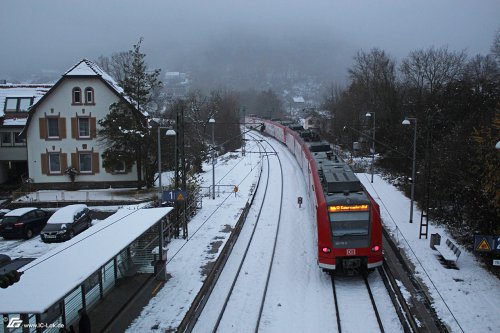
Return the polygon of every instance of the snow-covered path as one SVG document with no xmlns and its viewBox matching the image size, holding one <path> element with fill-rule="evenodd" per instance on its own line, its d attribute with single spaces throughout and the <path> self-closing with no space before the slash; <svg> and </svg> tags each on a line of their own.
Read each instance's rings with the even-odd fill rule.
<svg viewBox="0 0 500 333">
<path fill-rule="evenodd" d="M 456 244 L 443 227 L 434 225 L 430 220 L 429 229 L 429 239 L 419 239 L 420 210 L 415 206 L 414 223 L 409 224 L 409 214 L 410 200 L 401 192 L 375 174 L 373 185 L 370 181 L 370 176 L 366 174 L 357 174 L 361 181 L 374 198 L 380 205 L 384 225 L 391 233 L 408 258 L 414 263 L 417 277 L 424 282 L 433 298 L 433 305 L 441 319 L 450 327 L 452 332 L 498 332 L 500 327 L 500 281 L 482 267 L 472 254 L 461 248 L 462 254 L 457 262 L 458 270 L 448 269 L 442 266 L 437 257 L 437 251 L 432 250 L 429 245 L 430 234 L 439 233 L 442 237 L 442 244 L 448 237 Z"/>
</svg>

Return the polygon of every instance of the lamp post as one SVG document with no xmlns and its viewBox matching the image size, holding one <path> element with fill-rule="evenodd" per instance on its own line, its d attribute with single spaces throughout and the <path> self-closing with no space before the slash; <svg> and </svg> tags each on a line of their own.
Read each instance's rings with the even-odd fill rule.
<svg viewBox="0 0 500 333">
<path fill-rule="evenodd" d="M 414 122 L 414 131 L 413 148 L 412 169 L 411 190 L 411 199 L 410 212 L 410 216 L 409 223 L 413 223 L 413 207 L 414 199 L 415 179 L 416 157 L 416 148 L 417 126 L 417 118 L 405 118 L 402 123 L 404 125 L 410 125 L 412 119 Z"/>
<path fill-rule="evenodd" d="M 371 183 L 373 183 L 374 173 L 374 163 L 375 145 L 375 112 L 367 112 L 366 115 L 366 117 L 372 117 L 373 114 L 373 120 L 372 139 L 372 152 L 371 171 Z"/>
<path fill-rule="evenodd" d="M 215 197 L 215 145 L 214 134 L 215 120 L 214 118 L 210 118 L 208 122 L 212 124 L 212 147 L 211 151 L 212 165 L 212 176 L 213 180 L 212 185 L 212 198 L 214 201 Z"/>
<path fill-rule="evenodd" d="M 160 132 L 161 134 L 161 129 L 167 129 L 167 127 L 164 127 L 158 126 L 157 130 L 157 134 L 158 148 L 157 146 L 158 152 L 158 159 L 159 189 L 159 200 L 161 204 L 162 196 L 162 169 L 161 164 L 162 166 L 161 155 L 161 137 Z M 167 137 L 168 136 L 176 135 L 176 132 L 172 129 L 168 129 L 166 133 Z"/>
<path fill-rule="evenodd" d="M 159 233 L 158 260 L 155 266 L 156 271 L 157 279 L 164 281 L 166 279 L 165 268 L 165 259 L 163 251 L 164 245 L 164 232 L 163 219 L 159 223 Z M 164 127 L 158 126 L 157 130 L 158 152 L 158 164 L 159 186 L 159 200 L 160 206 L 162 201 L 162 186 L 161 147 L 161 129 L 167 129 Z M 166 131 L 166 135 L 175 135 L 175 131 L 171 129 Z"/>
<path fill-rule="evenodd" d="M 174 166 L 175 164 L 174 171 L 177 166 L 177 140 L 176 131 L 172 129 L 168 129 L 166 133 L 167 136 L 174 136 Z"/>
</svg>

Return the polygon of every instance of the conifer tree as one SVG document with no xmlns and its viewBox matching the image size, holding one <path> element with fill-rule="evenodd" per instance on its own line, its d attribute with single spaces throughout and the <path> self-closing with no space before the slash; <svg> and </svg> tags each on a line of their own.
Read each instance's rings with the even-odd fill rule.
<svg viewBox="0 0 500 333">
<path fill-rule="evenodd" d="M 151 95 L 153 90 L 162 86 L 158 78 L 160 70 L 149 71 L 144 59 L 146 55 L 140 51 L 142 37 L 132 50 L 128 51 L 131 61 L 124 64 L 124 79 L 119 81 L 123 89 L 125 97 L 135 109 L 131 109 L 124 100 L 110 105 L 110 111 L 106 117 L 99 121 L 101 128 L 98 133 L 101 141 L 107 146 L 103 154 L 104 167 L 113 169 L 120 163 L 125 163 L 125 168 L 130 168 L 132 164 L 136 163 L 138 187 L 140 189 L 144 181 L 148 189 L 154 181 L 154 172 L 156 160 L 156 151 L 155 136 L 149 124 L 148 117 L 149 106 L 151 102 Z"/>
</svg>

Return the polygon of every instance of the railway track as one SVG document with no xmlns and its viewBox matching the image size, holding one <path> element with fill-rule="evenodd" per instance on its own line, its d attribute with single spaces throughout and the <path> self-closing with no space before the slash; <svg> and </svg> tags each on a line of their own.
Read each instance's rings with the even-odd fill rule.
<svg viewBox="0 0 500 333">
<path fill-rule="evenodd" d="M 239 235 L 238 240 L 225 255 L 224 264 L 219 273 L 210 281 L 206 282 L 212 286 L 206 288 L 206 294 L 200 297 L 204 299 L 195 318 L 189 318 L 190 325 L 181 325 L 179 331 L 213 331 L 233 331 L 240 323 L 247 331 L 251 328 L 257 331 L 260 324 L 272 269 L 281 213 L 281 207 L 283 199 L 283 173 L 278 155 L 270 144 L 271 150 L 262 144 L 260 136 L 252 135 L 261 146 L 260 150 L 266 165 L 264 175 L 262 175 L 259 187 L 264 187 L 260 207 L 252 210 L 250 214 L 255 213 L 255 220 L 249 217 Z M 273 179 L 281 179 L 281 188 L 269 185 Z M 253 286 L 251 296 L 247 292 L 249 284 Z M 245 313 L 245 322 L 241 324 L 241 313 Z M 280 207 L 278 210 L 276 202 L 279 197 Z"/>
<path fill-rule="evenodd" d="M 236 273 L 231 284 L 231 286 L 225 298 L 223 306 L 213 327 L 212 332 L 216 332 L 220 329 L 223 331 L 235 327 L 234 319 L 238 320 L 238 314 L 245 313 L 249 317 L 255 317 L 249 321 L 255 321 L 254 328 L 257 333 L 259 326 L 263 308 L 266 297 L 270 275 L 274 258 L 274 250 L 276 246 L 277 238 L 279 231 L 279 227 L 283 197 L 283 191 L 280 189 L 280 204 L 277 227 L 276 227 L 273 239 L 273 250 L 269 259 L 265 275 L 265 284 L 262 288 L 262 294 L 260 298 L 253 296 L 242 301 L 241 297 L 244 295 L 236 290 L 237 283 L 241 285 L 242 289 L 246 289 L 251 279 L 246 278 L 250 272 L 259 272 L 261 267 L 255 266 L 252 259 L 251 252 L 259 254 L 263 258 L 264 251 L 261 249 L 255 250 L 262 247 L 258 240 L 260 227 L 265 222 L 263 218 L 266 214 L 262 214 L 265 209 L 269 209 L 270 202 L 269 197 L 270 191 L 269 187 L 272 172 L 269 152 L 264 154 L 267 162 L 267 176 L 263 200 L 254 223 L 250 237 L 247 242 Z M 281 168 L 281 161 L 273 148 L 273 154 L 278 160 L 280 164 L 281 184 L 281 188 L 283 185 L 283 176 Z M 243 303 L 244 313 L 236 309 Z M 260 299 L 257 312 L 256 303 L 256 299 Z M 244 265 L 249 269 L 243 270 Z M 244 325 L 247 329 L 252 326 Z M 227 307 L 231 302 L 233 306 Z M 253 292 L 259 293 L 259 289 Z M 266 147 L 262 147 L 264 151 Z M 250 302 L 251 306 L 247 306 Z"/>
<path fill-rule="evenodd" d="M 384 333 L 385 331 L 382 322 L 368 279 L 366 275 L 360 276 L 349 276 L 345 277 L 332 275 L 331 279 L 335 305 L 337 321 L 338 332 L 357 332 L 364 331 L 369 327 L 371 332 L 378 331 Z"/>
<path fill-rule="evenodd" d="M 281 178 L 281 188 L 283 184 L 281 162 L 274 149 L 264 148 L 265 142 L 260 149 L 264 152 L 262 161 L 266 166 L 259 182 L 259 188 L 265 188 L 257 194 L 256 202 L 262 202 L 259 207 L 255 207 L 249 213 L 245 228 L 239 232 L 238 241 L 231 246 L 231 250 L 224 254 L 226 258 L 217 275 L 209 282 L 209 291 L 201 293 L 202 305 L 197 305 L 199 314 L 187 319 L 192 325 L 178 327 L 180 332 L 194 332 L 256 331 L 265 330 L 277 326 L 268 321 L 275 319 L 276 311 L 268 313 L 271 307 L 281 306 L 282 299 L 270 296 L 267 304 L 268 287 L 272 269 L 280 222 L 272 228 L 269 224 L 271 220 L 280 220 L 281 211 L 277 218 L 269 218 L 263 223 L 262 217 L 269 214 L 262 211 L 271 209 L 277 212 L 281 210 L 283 199 L 283 189 L 278 193 L 279 183 L 275 180 L 274 186 L 269 185 L 271 179 Z M 401 304 L 405 302 L 402 296 L 399 300 L 395 293 L 399 288 L 394 278 L 390 278 L 385 268 L 381 268 L 366 279 L 362 277 L 334 277 L 331 281 L 335 299 L 335 310 L 332 305 L 331 311 L 337 311 L 337 327 L 339 332 L 356 332 L 366 330 L 383 332 L 388 331 L 395 331 L 394 322 L 386 327 L 382 324 L 383 320 L 399 318 L 402 326 L 397 331 L 416 332 L 411 326 L 416 324 L 408 309 Z M 395 303 L 392 318 L 387 316 L 387 304 L 391 304 L 390 298 Z M 388 295 L 381 302 L 379 296 L 384 287 L 385 282 Z M 376 302 L 385 306 L 380 316 Z M 370 282 L 374 282 L 375 296 L 372 292 Z M 266 238 L 266 242 L 258 241 L 264 234 Z M 279 176 L 277 170 L 277 160 L 280 165 Z M 261 141 L 261 135 L 253 137 Z M 266 202 L 271 202 L 270 208 L 266 206 Z M 265 242 L 270 246 L 261 248 Z M 331 323 L 335 328 L 335 318 Z M 270 294 L 274 294 L 273 286 Z M 280 210 L 277 204 L 279 198 Z M 256 216 L 255 221 L 250 219 Z"/>
</svg>

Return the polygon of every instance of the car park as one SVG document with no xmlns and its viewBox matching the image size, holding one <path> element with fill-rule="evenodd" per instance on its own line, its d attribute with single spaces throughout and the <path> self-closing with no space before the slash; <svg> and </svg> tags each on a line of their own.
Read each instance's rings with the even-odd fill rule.
<svg viewBox="0 0 500 333">
<path fill-rule="evenodd" d="M 82 204 L 77 204 L 73 205 L 69 205 L 58 210 L 51 216 L 41 233 L 41 238 L 43 242 L 57 242 L 69 240 L 79 233 L 87 229 L 92 225 L 92 221 L 90 211 L 86 205 Z"/>
<path fill-rule="evenodd" d="M 25 208 L 18 208 L 6 213 L 2 218 L 0 224 L 0 234 L 4 239 L 19 238 L 24 238 L 28 239 L 43 229 L 47 222 L 50 216 L 49 212 L 33 207 L 27 207 Z"/>
</svg>

